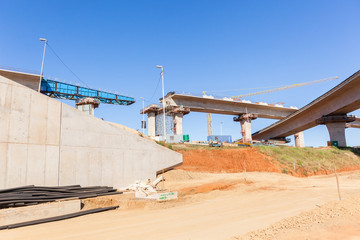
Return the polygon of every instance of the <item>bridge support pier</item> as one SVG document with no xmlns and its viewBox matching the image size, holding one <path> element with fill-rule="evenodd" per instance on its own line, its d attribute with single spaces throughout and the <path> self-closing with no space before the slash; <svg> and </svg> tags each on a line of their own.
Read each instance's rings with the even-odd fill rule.
<svg viewBox="0 0 360 240">
<path fill-rule="evenodd" d="M 189 113 L 190 112 L 189 108 L 181 106 L 175 106 L 177 107 L 169 106 L 166 109 L 166 114 L 172 116 L 174 125 L 173 132 L 174 135 L 182 135 L 183 133 L 183 116 Z M 148 136 L 151 137 L 155 137 L 156 135 L 156 117 L 161 114 L 163 114 L 163 112 L 161 108 L 157 105 L 155 104 L 151 104 L 153 105 L 148 106 L 140 111 L 141 114 L 147 114 L 148 116 Z M 172 133 L 170 132 L 166 135 L 171 135 Z"/>
<path fill-rule="evenodd" d="M 258 116 L 257 114 L 245 113 L 247 114 L 242 114 L 237 117 L 234 117 L 233 120 L 236 121 L 240 122 L 242 133 L 242 138 L 243 142 L 248 143 L 252 141 L 251 128 L 251 120 L 253 120 L 257 118 Z"/>
<path fill-rule="evenodd" d="M 155 124 L 155 112 L 148 112 L 148 136 L 151 137 L 155 137 L 156 133 Z"/>
<path fill-rule="evenodd" d="M 326 126 L 328 130 L 330 137 L 330 142 L 336 141 L 338 142 L 338 146 L 344 147 L 346 146 L 345 127 L 346 123 L 344 122 L 337 122 L 333 123 L 326 123 Z"/>
<path fill-rule="evenodd" d="M 100 103 L 101 102 L 97 99 L 91 98 L 81 98 L 83 99 L 78 99 L 75 104 L 76 104 L 76 108 L 81 111 L 84 112 L 88 113 L 90 115 L 94 116 L 94 109 L 98 107 Z"/>
<path fill-rule="evenodd" d="M 339 147 L 346 147 L 346 142 L 345 131 L 346 123 L 355 121 L 357 117 L 349 115 L 332 115 L 330 116 L 324 116 L 317 120 L 316 123 L 321 124 L 325 124 L 328 130 L 330 137 L 331 144 L 333 141 L 337 141 Z"/>
<path fill-rule="evenodd" d="M 173 115 L 174 131 L 174 135 L 182 135 L 183 133 L 183 116 L 189 113 L 190 113 L 190 109 L 186 107 L 180 106 L 176 107 L 174 107 L 168 112 Z"/>
<path fill-rule="evenodd" d="M 298 147 L 302 148 L 305 147 L 304 136 L 303 132 L 301 130 L 301 132 L 294 134 L 295 146 Z"/>
<path fill-rule="evenodd" d="M 177 135 L 182 135 L 183 133 L 183 125 L 182 127 L 183 121 L 183 115 L 185 114 L 181 113 L 175 113 L 173 117 L 174 127 L 174 134 Z"/>
</svg>

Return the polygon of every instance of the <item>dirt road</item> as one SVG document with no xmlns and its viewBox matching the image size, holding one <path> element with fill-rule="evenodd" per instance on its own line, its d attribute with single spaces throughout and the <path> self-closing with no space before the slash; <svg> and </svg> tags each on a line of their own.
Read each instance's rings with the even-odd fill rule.
<svg viewBox="0 0 360 240">
<path fill-rule="evenodd" d="M 178 178 L 176 172 L 169 173 L 167 188 L 176 189 L 219 181 L 231 181 L 245 179 L 252 184 L 241 183 L 226 191 L 215 191 L 185 196 L 177 202 L 166 203 L 153 209 L 118 210 L 80 217 L 68 220 L 9 230 L 0 231 L 0 239 L 50 239 L 54 240 L 65 239 L 99 239 L 103 240 L 120 239 L 229 239 L 235 236 L 241 236 L 251 231 L 264 228 L 285 218 L 297 215 L 304 211 L 311 210 L 330 201 L 334 201 L 338 199 L 335 176 L 321 176 L 305 178 L 296 178 L 284 174 L 272 173 L 220 174 L 207 174 L 191 173 L 177 170 L 181 176 L 189 175 L 188 179 Z M 360 190 L 360 172 L 354 172 L 340 175 L 339 177 L 343 200 L 348 199 Z"/>
</svg>

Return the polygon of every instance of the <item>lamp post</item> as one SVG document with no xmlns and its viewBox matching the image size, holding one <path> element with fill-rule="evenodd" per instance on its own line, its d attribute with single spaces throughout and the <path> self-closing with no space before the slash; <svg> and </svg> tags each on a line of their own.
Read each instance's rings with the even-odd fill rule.
<svg viewBox="0 0 360 240">
<path fill-rule="evenodd" d="M 162 97 L 163 113 L 164 129 L 164 141 L 166 141 L 166 125 L 165 110 L 165 106 L 164 91 L 164 81 L 163 70 L 163 66 L 157 65 L 156 67 L 161 69 L 162 86 L 162 93 L 163 99 Z"/>
<path fill-rule="evenodd" d="M 44 42 L 44 46 L 43 55 L 41 69 L 40 76 L 40 80 L 38 90 L 40 92 L 42 77 L 43 79 L 43 69 L 45 54 L 47 42 L 47 39 L 43 38 L 39 38 L 41 39 L 39 40 Z"/>
<path fill-rule="evenodd" d="M 221 134 L 219 135 L 223 135 L 222 128 L 222 126 L 223 122 L 220 122 L 220 126 Z"/>
<path fill-rule="evenodd" d="M 142 132 L 144 136 L 144 121 L 145 123 L 144 116 L 144 112 L 143 113 L 143 115 L 142 113 L 143 117 L 141 126 L 142 128 Z M 142 101 L 143 109 L 142 107 L 143 111 L 145 111 L 144 110 L 144 98 L 143 97 L 139 97 L 143 100 Z"/>
</svg>

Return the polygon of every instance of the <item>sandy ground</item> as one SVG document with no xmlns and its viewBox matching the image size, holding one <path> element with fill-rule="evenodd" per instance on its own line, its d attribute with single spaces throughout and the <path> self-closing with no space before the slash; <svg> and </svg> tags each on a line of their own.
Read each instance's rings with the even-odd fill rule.
<svg viewBox="0 0 360 240">
<path fill-rule="evenodd" d="M 244 173 L 222 174 L 198 173 L 176 170 L 166 173 L 167 182 L 164 187 L 170 190 L 181 190 L 180 200 L 162 203 L 134 201 L 139 203 L 128 209 L 123 208 L 117 210 L 90 215 L 67 220 L 9 230 L 0 231 L 0 239 L 100 239 L 104 240 L 111 239 L 282 239 L 359 239 L 360 233 L 360 172 L 342 173 L 339 177 L 343 201 L 338 200 L 335 177 L 333 175 L 304 178 L 296 178 L 288 175 L 276 173 Z"/>
</svg>

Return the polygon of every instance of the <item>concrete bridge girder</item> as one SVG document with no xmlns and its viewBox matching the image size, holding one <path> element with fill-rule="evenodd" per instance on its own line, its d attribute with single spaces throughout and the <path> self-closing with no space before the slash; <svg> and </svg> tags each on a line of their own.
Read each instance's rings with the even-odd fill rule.
<svg viewBox="0 0 360 240">
<path fill-rule="evenodd" d="M 254 134 L 253 133 L 253 138 L 259 140 L 265 140 L 276 137 L 286 137 L 316 126 L 316 125 L 320 124 L 315 121 L 323 116 L 336 115 L 345 115 L 360 108 L 360 70 L 332 89 L 302 108 L 270 126 L 263 129 Z"/>
<path fill-rule="evenodd" d="M 257 114 L 259 118 L 277 119 L 281 119 L 298 110 L 297 109 L 281 107 L 277 107 L 269 105 L 264 105 L 252 103 L 248 103 L 235 101 L 231 101 L 219 99 L 215 99 L 192 96 L 187 95 L 175 94 L 171 94 L 166 97 L 165 100 L 167 106 L 186 106 L 190 111 L 195 112 L 199 112 L 219 114 L 232 115 L 239 115 L 248 113 L 252 113 Z"/>
</svg>

